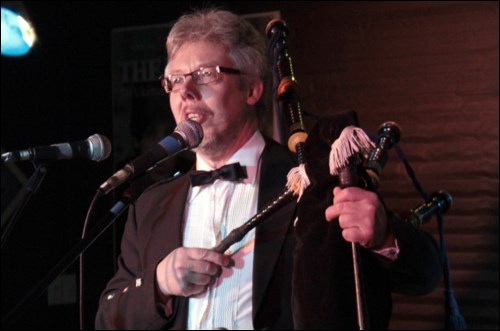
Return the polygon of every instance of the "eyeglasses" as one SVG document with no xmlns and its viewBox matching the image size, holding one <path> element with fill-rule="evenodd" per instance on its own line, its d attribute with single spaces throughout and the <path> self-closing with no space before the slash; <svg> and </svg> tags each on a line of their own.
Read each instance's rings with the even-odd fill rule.
<svg viewBox="0 0 500 331">
<path fill-rule="evenodd" d="M 230 68 L 218 66 L 205 66 L 198 69 L 190 73 L 184 74 L 176 74 L 165 76 L 160 77 L 164 90 L 165 88 L 166 93 L 170 93 L 179 90 L 185 81 L 187 76 L 191 76 L 196 85 L 206 85 L 215 82 L 219 82 L 222 78 L 221 73 L 236 74 L 243 74 L 243 72 L 237 69 Z"/>
</svg>

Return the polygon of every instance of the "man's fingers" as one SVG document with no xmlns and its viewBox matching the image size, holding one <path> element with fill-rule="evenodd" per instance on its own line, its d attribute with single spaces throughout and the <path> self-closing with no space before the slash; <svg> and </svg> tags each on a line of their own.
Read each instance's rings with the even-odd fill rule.
<svg viewBox="0 0 500 331">
<path fill-rule="evenodd" d="M 189 258 L 196 260 L 201 260 L 211 262 L 223 267 L 229 266 L 230 262 L 230 258 L 223 254 L 216 252 L 212 250 L 199 248 L 190 248 L 187 252 Z"/>
<path fill-rule="evenodd" d="M 325 217 L 327 221 L 331 221 L 340 216 L 339 208 L 336 205 L 328 207 L 325 211 Z"/>
<path fill-rule="evenodd" d="M 213 276 L 217 275 L 220 271 L 221 267 L 218 265 L 214 263 L 205 261 L 200 261 L 194 260 L 190 262 L 188 269 L 192 272 Z"/>
<path fill-rule="evenodd" d="M 196 273 L 191 273 L 186 277 L 186 281 L 190 284 L 198 285 L 202 286 L 206 286 L 211 283 L 212 279 L 212 276 L 206 274 Z"/>
</svg>

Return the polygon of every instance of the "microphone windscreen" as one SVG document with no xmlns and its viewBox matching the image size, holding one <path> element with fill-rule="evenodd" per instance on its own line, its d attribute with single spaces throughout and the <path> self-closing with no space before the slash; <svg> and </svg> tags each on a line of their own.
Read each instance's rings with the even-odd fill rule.
<svg viewBox="0 0 500 331">
<path fill-rule="evenodd" d="M 183 139 L 189 149 L 195 148 L 200 144 L 203 139 L 204 134 L 202 128 L 200 124 L 194 121 L 190 120 L 186 120 L 178 124 L 174 131 L 176 133 L 180 135 Z"/>
<path fill-rule="evenodd" d="M 106 136 L 98 134 L 93 134 L 95 135 L 89 136 L 87 140 L 89 144 L 89 158 L 94 161 L 101 161 L 107 159 L 110 155 L 112 150 L 112 146 L 110 140 Z"/>
</svg>

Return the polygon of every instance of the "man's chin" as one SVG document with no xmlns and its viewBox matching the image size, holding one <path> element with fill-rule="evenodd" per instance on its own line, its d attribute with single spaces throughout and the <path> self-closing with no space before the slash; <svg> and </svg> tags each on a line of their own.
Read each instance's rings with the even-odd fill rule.
<svg viewBox="0 0 500 331">
<path fill-rule="evenodd" d="M 206 136 L 205 136 L 200 144 L 197 148 L 197 151 L 206 152 L 210 152 L 221 148 L 218 146 L 217 141 L 218 140 L 214 138 L 216 137 Z"/>
</svg>

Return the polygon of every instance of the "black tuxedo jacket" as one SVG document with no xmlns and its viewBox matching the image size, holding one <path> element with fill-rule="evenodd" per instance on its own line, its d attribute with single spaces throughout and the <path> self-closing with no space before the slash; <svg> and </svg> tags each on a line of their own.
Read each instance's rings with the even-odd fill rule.
<svg viewBox="0 0 500 331">
<path fill-rule="evenodd" d="M 158 263 L 169 253 L 182 245 L 185 204 L 190 184 L 188 176 L 184 175 L 173 180 L 161 182 L 151 187 L 131 206 L 123 237 L 117 272 L 107 285 L 102 295 L 96 319 L 96 329 L 186 329 L 187 298 L 175 298 L 173 316 L 165 318 L 164 307 L 155 300 L 155 270 Z M 253 320 L 255 329 L 293 329 L 291 309 L 291 291 L 292 257 L 294 245 L 293 231 L 296 203 L 292 201 L 280 209 L 257 227 L 254 257 L 253 286 Z M 267 138 L 262 158 L 258 208 L 262 208 L 279 195 L 285 187 L 288 171 L 295 165 L 293 156 L 282 146 Z"/>
</svg>

